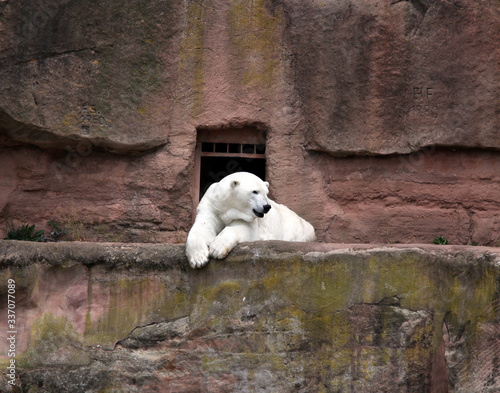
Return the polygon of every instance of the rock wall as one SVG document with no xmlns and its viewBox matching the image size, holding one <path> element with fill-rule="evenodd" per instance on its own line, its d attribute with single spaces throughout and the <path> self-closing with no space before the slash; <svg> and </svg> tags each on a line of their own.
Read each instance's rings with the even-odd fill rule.
<svg viewBox="0 0 500 393">
<path fill-rule="evenodd" d="M 253 126 L 267 131 L 266 170 L 274 199 L 289 206 L 314 224 L 320 240 L 340 242 L 429 242 L 441 234 L 454 243 L 500 245 L 500 143 L 498 101 L 500 90 L 499 72 L 500 8 L 496 0 L 426 0 L 412 1 L 363 0 L 321 1 L 277 0 L 201 0 L 148 2 L 129 0 L 111 6 L 107 1 L 51 0 L 38 1 L 0 1 L 0 236 L 5 236 L 5 225 L 10 219 L 19 225 L 29 222 L 49 231 L 49 219 L 63 224 L 68 232 L 67 239 L 98 241 L 183 242 L 192 220 L 191 184 L 194 177 L 194 152 L 197 130 Z"/>
<path fill-rule="evenodd" d="M 139 392 L 385 392 L 497 392 L 500 388 L 498 352 L 500 348 L 500 255 L 495 248 L 447 246 L 417 246 L 381 247 L 275 242 L 248 243 L 237 247 L 226 260 L 211 263 L 202 270 L 188 269 L 182 245 L 97 244 L 85 243 L 32 243 L 5 241 L 0 243 L 0 326 L 7 327 L 7 294 L 14 294 L 13 342 L 0 341 L 0 362 L 2 370 L 2 391 L 11 392 L 25 391 L 86 393 L 116 391 Z M 15 387 L 8 383 L 9 349 L 15 353 Z"/>
</svg>

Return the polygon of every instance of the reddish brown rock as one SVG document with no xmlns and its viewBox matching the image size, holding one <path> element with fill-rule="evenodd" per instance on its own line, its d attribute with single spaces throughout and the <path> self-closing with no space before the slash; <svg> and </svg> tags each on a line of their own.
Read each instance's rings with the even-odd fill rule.
<svg viewBox="0 0 500 393">
<path fill-rule="evenodd" d="M 148 5 L 135 1 L 128 1 L 119 5 L 112 5 L 100 0 L 90 7 L 84 2 L 70 2 L 66 0 L 55 0 L 42 3 L 25 2 L 14 4 L 9 2 L 2 7 L 0 45 L 0 80 L 0 125 L 2 132 L 14 140 L 46 148 L 65 148 L 68 144 L 75 147 L 78 141 L 85 140 L 112 151 L 129 152 L 149 150 L 167 142 L 169 113 L 174 97 L 170 91 L 176 84 L 179 39 L 182 33 L 182 8 L 168 2 Z"/>
<path fill-rule="evenodd" d="M 476 150 L 456 152 L 438 149 L 431 149 L 408 156 L 337 158 L 317 155 L 314 167 L 322 168 L 316 172 L 322 177 L 323 190 L 329 199 L 329 205 L 342 206 L 342 211 L 337 213 L 330 222 L 323 222 L 324 227 L 319 227 L 320 232 L 325 227 L 325 241 L 350 242 L 353 238 L 360 242 L 380 241 L 385 243 L 432 242 L 438 235 L 445 235 L 452 243 L 463 244 L 478 243 L 500 245 L 500 223 L 493 210 L 500 192 L 499 173 L 500 157 L 496 154 Z"/>
<path fill-rule="evenodd" d="M 112 390 L 135 392 L 241 392 L 245 391 L 300 392 L 332 391 L 353 392 L 455 392 L 498 391 L 500 382 L 497 378 L 500 312 L 500 255 L 497 248 L 457 246 L 426 246 L 418 245 L 385 247 L 315 243 L 260 242 L 240 245 L 223 261 L 213 261 L 204 269 L 193 270 L 188 267 L 183 245 L 95 244 L 78 242 L 44 243 L 0 241 L 0 278 L 15 281 L 15 313 L 16 388 L 11 390 L 5 372 L 0 380 L 1 391 L 22 391 L 90 393 Z M 4 339 L 0 343 L 0 366 L 6 370 L 8 343 Z M 0 324 L 7 326 L 7 301 L 0 302 Z M 7 285 L 0 287 L 0 299 L 6 300 Z"/>
<path fill-rule="evenodd" d="M 287 38 L 295 58 L 296 87 L 302 103 L 307 132 L 308 147 L 315 150 L 326 151 L 334 155 L 411 153 L 423 147 L 433 145 L 464 147 L 500 148 L 498 98 L 500 94 L 500 83 L 498 68 L 500 54 L 497 43 L 500 38 L 500 8 L 487 1 L 448 1 L 426 0 L 306 2 L 290 0 L 276 2 L 282 5 L 287 16 Z"/>
<path fill-rule="evenodd" d="M 83 1 L 56 0 L 42 4 L 26 1 L 0 3 L 0 237 L 4 237 L 8 220 L 18 226 L 30 222 L 50 233 L 49 219 L 57 221 L 67 230 L 66 240 L 164 242 L 183 242 L 192 221 L 197 130 L 253 127 L 266 133 L 266 174 L 274 199 L 298 212 L 316 227 L 319 240 L 351 242 L 430 242 L 441 234 L 453 242 L 499 246 L 500 227 L 498 75 L 500 10 L 496 2 L 469 0 L 382 1 L 214 0 L 165 1 L 146 5 L 134 0 L 115 6 L 99 0 L 91 7 Z"/>
</svg>

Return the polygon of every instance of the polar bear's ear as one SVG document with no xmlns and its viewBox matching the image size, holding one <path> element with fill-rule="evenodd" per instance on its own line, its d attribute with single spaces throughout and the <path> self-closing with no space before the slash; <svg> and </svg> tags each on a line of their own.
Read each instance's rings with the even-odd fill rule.
<svg viewBox="0 0 500 393">
<path fill-rule="evenodd" d="M 231 188 L 233 188 L 233 189 L 239 185 L 241 183 L 237 180 L 235 180 L 231 182 Z"/>
<path fill-rule="evenodd" d="M 269 182 L 265 181 L 264 184 L 266 187 L 267 188 L 269 188 Z"/>
</svg>

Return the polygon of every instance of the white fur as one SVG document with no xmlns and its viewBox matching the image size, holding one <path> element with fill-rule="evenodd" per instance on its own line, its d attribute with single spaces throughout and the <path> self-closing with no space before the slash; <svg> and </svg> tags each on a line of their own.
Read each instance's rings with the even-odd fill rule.
<svg viewBox="0 0 500 393">
<path fill-rule="evenodd" d="M 211 185 L 199 203 L 195 222 L 188 235 L 186 246 L 186 253 L 190 266 L 194 268 L 204 266 L 211 257 L 219 259 L 224 258 L 238 243 L 261 240 L 310 241 L 315 241 L 316 237 L 312 225 L 285 206 L 274 202 L 267 197 L 269 184 L 251 173 L 239 172 L 227 176 L 219 182 Z M 266 205 L 270 206 L 270 210 L 265 215 Z"/>
</svg>

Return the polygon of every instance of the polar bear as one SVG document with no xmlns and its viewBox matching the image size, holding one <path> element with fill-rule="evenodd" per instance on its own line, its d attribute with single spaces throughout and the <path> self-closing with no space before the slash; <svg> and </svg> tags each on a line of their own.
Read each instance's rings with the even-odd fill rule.
<svg viewBox="0 0 500 393">
<path fill-rule="evenodd" d="M 272 201 L 267 197 L 269 183 L 262 180 L 255 175 L 247 172 L 238 172 L 227 176 L 217 183 L 212 184 L 205 193 L 199 204 L 195 221 L 188 235 L 186 243 L 186 254 L 191 268 L 203 267 L 207 263 L 210 257 L 222 260 L 238 243 L 261 240 L 278 240 L 307 242 L 316 240 L 313 226 L 285 206 Z"/>
</svg>

